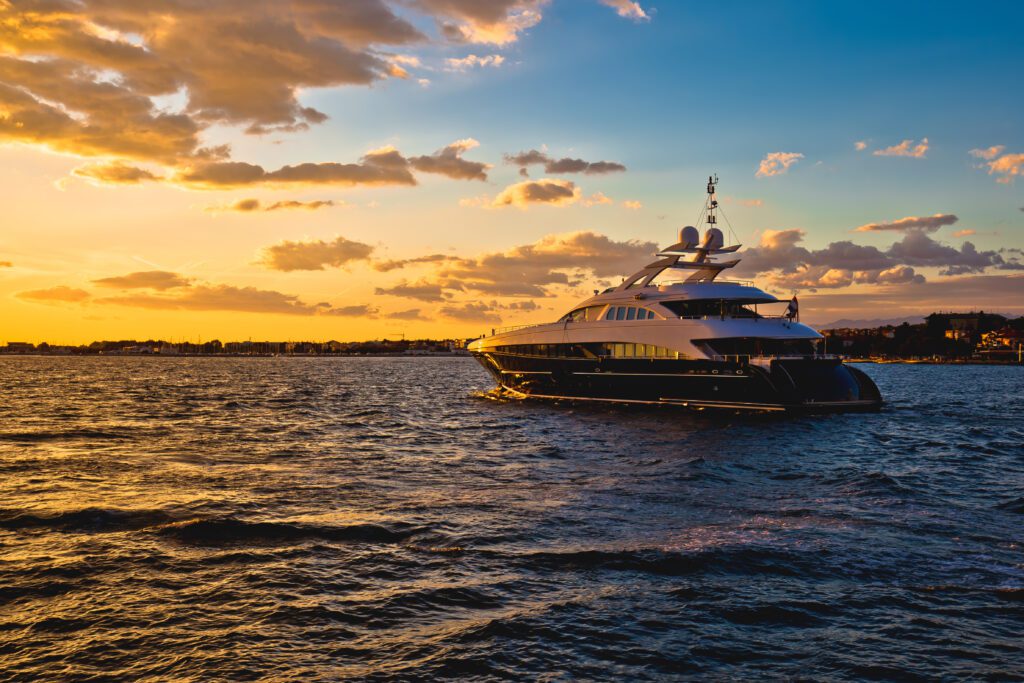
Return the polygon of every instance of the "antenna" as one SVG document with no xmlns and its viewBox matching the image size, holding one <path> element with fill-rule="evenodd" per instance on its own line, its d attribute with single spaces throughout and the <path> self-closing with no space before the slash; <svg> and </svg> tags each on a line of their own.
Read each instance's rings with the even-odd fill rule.
<svg viewBox="0 0 1024 683">
<path fill-rule="evenodd" d="M 718 202 L 716 198 L 716 186 L 719 181 L 717 174 L 708 177 L 707 194 L 708 192 L 707 217 L 706 221 L 709 227 L 716 227 L 717 221 L 716 210 L 718 206 Z"/>
</svg>

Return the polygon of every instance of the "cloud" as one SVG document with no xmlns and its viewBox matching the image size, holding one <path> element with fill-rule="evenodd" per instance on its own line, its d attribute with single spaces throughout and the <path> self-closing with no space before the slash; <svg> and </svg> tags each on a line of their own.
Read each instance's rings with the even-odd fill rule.
<svg viewBox="0 0 1024 683">
<path fill-rule="evenodd" d="M 761 161 L 755 177 L 770 177 L 786 173 L 791 166 L 804 157 L 803 153 L 781 152 L 773 152 L 767 154 Z"/>
<path fill-rule="evenodd" d="M 757 274 L 771 274 L 778 285 L 795 288 L 842 287 L 852 284 L 873 284 L 897 281 L 919 283 L 924 281 L 924 276 L 915 272 L 914 267 L 937 268 L 940 275 L 955 275 L 982 272 L 989 268 L 1014 270 L 1023 267 L 1017 257 L 1007 257 L 996 251 L 978 251 L 971 242 L 964 242 L 959 250 L 934 240 L 921 230 L 911 230 L 886 250 L 845 241 L 833 242 L 823 249 L 810 250 L 800 245 L 805 232 L 797 229 L 779 231 L 765 230 L 759 245 L 746 251 L 736 271 Z"/>
<path fill-rule="evenodd" d="M 450 178 L 464 180 L 487 180 L 487 170 L 491 166 L 485 163 L 469 161 L 462 158 L 462 154 L 479 146 L 479 142 L 471 138 L 456 141 L 429 156 L 420 156 L 409 159 L 410 166 L 423 173 L 431 173 L 444 175 Z"/>
<path fill-rule="evenodd" d="M 500 315 L 496 314 L 490 305 L 482 303 L 468 302 L 460 304 L 451 304 L 443 306 L 438 311 L 443 317 L 464 322 L 478 322 L 492 324 L 498 324 L 502 320 Z"/>
<path fill-rule="evenodd" d="M 283 167 L 274 171 L 267 171 L 260 166 L 243 162 L 224 161 L 204 163 L 183 169 L 173 178 L 176 183 L 197 189 L 215 189 L 261 185 L 276 187 L 295 185 L 331 185 L 350 186 L 417 185 L 411 169 L 425 173 L 440 174 L 454 179 L 473 180 L 486 180 L 487 164 L 462 159 L 462 153 L 479 145 L 474 139 L 464 139 L 452 143 L 432 155 L 420 156 L 408 159 L 392 146 L 367 152 L 358 163 L 337 163 L 333 162 L 307 163 Z"/>
<path fill-rule="evenodd" d="M 339 237 L 330 242 L 315 240 L 300 242 L 287 240 L 263 249 L 259 263 L 272 270 L 288 272 L 299 270 L 323 270 L 325 266 L 340 267 L 350 262 L 368 259 L 373 250 L 373 246 Z"/>
<path fill-rule="evenodd" d="M 435 302 L 444 300 L 443 292 L 443 288 L 440 284 L 423 281 L 413 284 L 404 281 L 390 288 L 376 288 L 375 293 L 378 295 L 386 295 L 414 299 L 429 302 Z"/>
<path fill-rule="evenodd" d="M 865 224 L 855 229 L 859 232 L 922 230 L 928 232 L 935 232 L 944 226 L 953 225 L 959 220 L 956 215 L 948 214 L 936 214 L 922 217 L 912 216 L 889 222 Z"/>
<path fill-rule="evenodd" d="M 629 274 L 639 269 L 657 250 L 657 244 L 632 240 L 619 242 L 593 231 L 549 235 L 534 243 L 519 246 L 507 251 L 486 253 L 476 257 L 447 257 L 431 261 L 433 272 L 413 286 L 405 283 L 389 289 L 378 289 L 376 293 L 408 297 L 428 301 L 439 301 L 458 292 L 470 292 L 489 296 L 512 297 L 540 297 L 549 295 L 548 288 L 552 286 L 569 287 L 581 277 L 605 278 Z M 426 261 L 411 259 L 407 263 L 422 263 Z"/>
<path fill-rule="evenodd" d="M 479 56 L 474 54 L 470 54 L 463 58 L 449 58 L 445 60 L 448 70 L 455 71 L 465 71 L 474 68 L 481 68 L 490 67 L 495 68 L 499 67 L 505 62 L 505 58 L 501 55 L 495 54 L 484 56 Z"/>
<path fill-rule="evenodd" d="M 593 206 L 613 204 L 615 201 L 600 192 L 596 192 L 583 200 L 584 205 L 588 207 Z"/>
<path fill-rule="evenodd" d="M 922 138 L 920 143 L 915 145 L 913 139 L 907 139 L 896 145 L 882 149 L 875 150 L 871 153 L 876 156 L 897 156 L 919 158 L 924 158 L 929 148 L 929 143 L 928 138 Z"/>
<path fill-rule="evenodd" d="M 622 207 L 633 210 L 638 210 L 643 208 L 642 202 L 635 200 L 626 200 L 622 202 Z"/>
<path fill-rule="evenodd" d="M 723 203 L 747 207 L 760 207 L 764 205 L 763 199 L 746 199 L 736 198 L 729 196 L 725 196 L 722 200 Z"/>
<path fill-rule="evenodd" d="M 917 284 L 912 287 L 900 284 L 883 284 L 873 288 L 869 298 L 862 292 L 832 292 L 801 295 L 802 314 L 809 319 L 825 322 L 839 318 L 878 317 L 878 311 L 884 311 L 886 316 L 912 315 L 919 316 L 938 310 L 993 310 L 1008 313 L 1024 314 L 1024 305 L 1019 293 L 1024 290 L 1024 275 L 973 275 L 941 279 Z"/>
<path fill-rule="evenodd" d="M 339 307 L 332 307 L 321 305 L 319 315 L 325 315 L 341 317 L 351 317 L 376 318 L 379 313 L 379 309 L 369 305 L 354 305 Z"/>
<path fill-rule="evenodd" d="M 969 151 L 969 154 L 977 158 L 987 160 L 991 160 L 997 157 L 1005 150 L 1005 146 L 1001 145 L 995 145 L 990 147 L 981 149 L 973 149 Z"/>
<path fill-rule="evenodd" d="M 385 314 L 385 317 L 391 319 L 407 321 L 427 321 L 431 320 L 421 314 L 421 309 L 417 308 L 402 311 L 398 311 Z"/>
<path fill-rule="evenodd" d="M 207 207 L 206 211 L 214 213 L 225 212 L 240 212 L 244 213 L 257 212 L 265 212 L 283 210 L 315 210 L 339 205 L 339 202 L 332 200 L 317 200 L 311 201 L 283 200 L 264 205 L 258 199 L 252 198 L 238 200 L 228 205 L 215 205 Z"/>
<path fill-rule="evenodd" d="M 1024 175 L 1024 154 L 1002 154 L 1004 146 L 994 146 L 984 150 L 970 150 L 972 155 L 986 160 L 984 165 L 988 167 L 988 174 L 1002 176 L 997 178 L 997 183 L 1010 184 L 1017 176 Z"/>
<path fill-rule="evenodd" d="M 190 279 L 176 273 L 165 271 L 144 271 L 135 272 L 122 276 L 110 277 L 93 280 L 92 282 L 102 287 L 125 289 L 146 288 L 162 291 L 175 288 L 189 287 L 191 283 Z"/>
<path fill-rule="evenodd" d="M 409 169 L 409 161 L 393 148 L 385 148 L 366 153 L 358 163 L 308 163 L 286 166 L 274 171 L 267 172 L 260 166 L 243 162 L 211 162 L 184 169 L 173 178 L 177 183 L 199 189 L 216 189 L 257 185 L 281 186 L 294 185 L 339 185 L 344 186 L 415 185 L 416 181 Z"/>
<path fill-rule="evenodd" d="M 204 284 L 193 286 L 171 295 L 137 294 L 96 299 L 96 303 L 160 310 L 227 311 L 297 315 L 315 315 L 323 308 L 302 302 L 298 297 L 271 290 L 262 290 L 251 287 L 239 287 L 223 284 L 216 285 Z"/>
<path fill-rule="evenodd" d="M 87 300 L 91 297 L 87 291 L 62 285 L 46 289 L 25 291 L 16 293 L 15 296 L 22 299 L 33 302 L 52 303 L 59 302 L 80 303 Z"/>
<path fill-rule="evenodd" d="M 1004 263 L 1003 258 L 995 251 L 979 252 L 972 242 L 964 242 L 960 250 L 937 242 L 921 232 L 910 232 L 899 242 L 893 244 L 888 253 L 896 262 L 914 266 L 927 266 L 941 268 L 940 275 L 956 275 L 968 273 L 979 273 L 991 266 L 998 266 Z"/>
<path fill-rule="evenodd" d="M 492 203 L 494 207 L 514 206 L 523 209 L 527 208 L 531 204 L 543 204 L 562 207 L 578 202 L 582 196 L 581 190 L 571 181 L 545 178 L 537 180 L 530 180 L 514 184 L 507 187 L 499 193 Z"/>
<path fill-rule="evenodd" d="M 856 141 L 854 144 L 855 150 L 860 151 L 864 151 L 867 147 L 867 141 Z"/>
<path fill-rule="evenodd" d="M 540 310 L 541 307 L 535 302 L 531 300 L 526 301 L 517 301 L 507 304 L 501 305 L 494 301 L 490 302 L 492 307 L 507 310 L 532 312 L 533 311 Z"/>
<path fill-rule="evenodd" d="M 46 147 L 58 152 L 87 156 L 111 156 L 171 163 L 198 154 L 201 125 L 187 115 L 162 113 L 156 109 L 149 97 L 133 91 L 128 85 L 105 81 L 65 59 L 20 59 L 10 54 L 24 50 L 34 55 L 32 35 L 39 35 L 53 27 L 36 25 L 34 31 L 9 30 L 0 35 L 0 53 L 7 52 L 0 62 L 0 141 L 18 142 Z M 9 7 L 5 12 L 6 28 L 23 18 L 27 11 L 9 13 Z"/>
<path fill-rule="evenodd" d="M 606 161 L 589 162 L 576 158 L 568 158 L 554 159 L 545 152 L 533 149 L 513 155 L 505 154 L 506 163 L 519 166 L 521 175 L 527 176 L 527 167 L 533 165 L 543 165 L 546 173 L 553 174 L 564 174 L 581 173 L 589 175 L 600 175 L 627 171 L 626 167 L 622 163 Z"/>
<path fill-rule="evenodd" d="M 375 44 L 406 45 L 426 39 L 412 24 L 394 14 L 383 0 L 338 3 L 319 0 L 261 2 L 258 14 L 247 15 L 251 4 L 242 0 L 227 0 L 213 4 L 184 2 L 141 3 L 130 0 L 109 0 L 95 3 L 46 2 L 7 6 L 0 51 L 13 56 L 0 65 L 0 81 L 11 86 L 0 95 L 8 111 L 15 97 L 14 118 L 24 125 L 13 134 L 23 140 L 81 154 L 114 153 L 133 158 L 174 160 L 193 155 L 197 148 L 199 131 L 213 123 L 249 126 L 250 132 L 302 129 L 325 119 L 323 114 L 298 102 L 300 89 L 369 84 L 392 75 L 392 64 L 368 46 Z M 166 114 L 157 110 L 150 98 L 184 93 L 186 104 L 180 113 Z"/>
<path fill-rule="evenodd" d="M 458 257 L 450 256 L 442 254 L 434 254 L 425 256 L 407 259 L 379 261 L 373 263 L 372 266 L 375 270 L 382 272 L 388 272 L 392 270 L 403 268 L 407 266 L 416 264 L 433 263 L 449 260 L 458 260 Z"/>
<path fill-rule="evenodd" d="M 648 21 L 652 17 L 643 9 L 639 3 L 632 0 L 600 0 L 601 4 L 613 8 L 620 17 L 631 19 L 635 21 Z"/>
<path fill-rule="evenodd" d="M 962 229 L 964 230 L 959 230 L 952 233 L 953 237 L 957 237 L 957 238 L 975 235 L 976 231 L 972 229 Z"/>
<path fill-rule="evenodd" d="M 521 32 L 539 23 L 542 18 L 541 9 L 548 0 L 412 0 L 412 4 L 435 15 L 443 36 L 450 41 L 504 45 L 516 41 Z"/>
<path fill-rule="evenodd" d="M 107 163 L 87 164 L 71 170 L 74 176 L 96 181 L 103 184 L 121 185 L 130 184 L 138 184 L 145 181 L 157 181 L 163 177 L 148 170 L 119 161 L 114 161 Z"/>
<path fill-rule="evenodd" d="M 131 183 L 159 179 L 155 172 L 125 162 L 153 162 L 178 172 L 170 174 L 198 186 L 220 186 L 265 181 L 352 184 L 414 184 L 410 175 L 345 164 L 294 164 L 275 171 L 232 159 L 227 145 L 202 147 L 206 135 L 234 126 L 254 135 L 303 130 L 324 122 L 328 116 L 301 101 L 303 94 L 319 88 L 364 87 L 389 78 L 410 78 L 407 69 L 423 67 L 419 58 L 403 49 L 431 41 L 417 26 L 432 18 L 448 39 L 495 44 L 514 42 L 522 31 L 540 22 L 547 0 L 259 0 L 221 0 L 211 3 L 182 0 L 139 2 L 135 0 L 45 0 L 25 2 L 1 1 L 3 16 L 0 41 L 0 142 L 18 142 L 80 156 L 107 158 L 113 163 L 83 169 L 77 174 L 104 182 Z M 480 55 L 452 61 L 454 66 L 498 66 L 502 55 Z"/>
<path fill-rule="evenodd" d="M 0 268 L 9 268 L 13 267 L 13 263 L 10 261 L 2 260 L 4 261 L 0 261 Z"/>
</svg>

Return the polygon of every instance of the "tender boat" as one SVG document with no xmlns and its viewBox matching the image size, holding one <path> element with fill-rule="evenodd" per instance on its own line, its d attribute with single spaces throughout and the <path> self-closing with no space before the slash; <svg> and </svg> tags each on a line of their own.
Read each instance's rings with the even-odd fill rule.
<svg viewBox="0 0 1024 683">
<path fill-rule="evenodd" d="M 502 394 L 525 398 L 675 405 L 699 409 L 806 412 L 877 409 L 883 402 L 877 386 L 863 371 L 844 363 L 841 357 L 818 352 L 822 335 L 800 321 L 796 296 L 783 314 L 767 314 L 763 307 L 787 303 L 747 282 L 718 280 L 719 273 L 738 264 L 740 259 L 716 260 L 720 255 L 737 253 L 741 245 L 725 246 L 723 233 L 717 226 L 716 176 L 707 185 L 708 196 L 699 222 L 707 223 L 703 238 L 693 225 L 681 229 L 678 242 L 656 254 L 660 258 L 624 280 L 619 286 L 594 294 L 556 322 L 496 330 L 470 343 L 469 350 L 494 377 Z"/>
</svg>

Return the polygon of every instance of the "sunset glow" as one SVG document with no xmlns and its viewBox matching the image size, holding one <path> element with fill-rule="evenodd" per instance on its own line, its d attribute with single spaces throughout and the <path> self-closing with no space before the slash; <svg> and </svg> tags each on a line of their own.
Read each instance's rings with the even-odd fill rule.
<svg viewBox="0 0 1024 683">
<path fill-rule="evenodd" d="M 488 327 L 552 320 L 594 289 L 618 283 L 693 220 L 709 172 L 721 175 L 722 206 L 745 255 L 736 275 L 754 278 L 781 297 L 798 292 L 808 322 L 915 317 L 937 310 L 982 309 L 1008 314 L 1024 314 L 1024 132 L 1021 127 L 1019 8 L 1007 3 L 985 14 L 915 11 L 879 4 L 853 9 L 645 2 L 529 0 L 387 2 L 128 0 L 33 2 L 0 0 L 0 181 L 5 197 L 0 236 L 0 340 L 75 344 L 97 339 L 366 339 L 388 337 L 474 337 Z"/>
</svg>

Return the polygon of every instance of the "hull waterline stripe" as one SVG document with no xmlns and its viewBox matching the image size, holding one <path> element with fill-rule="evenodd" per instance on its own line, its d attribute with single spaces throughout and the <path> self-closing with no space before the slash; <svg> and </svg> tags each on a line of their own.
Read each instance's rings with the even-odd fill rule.
<svg viewBox="0 0 1024 683">
<path fill-rule="evenodd" d="M 634 373 L 612 372 L 573 372 L 570 374 L 581 375 L 608 376 L 629 376 L 652 377 L 677 377 L 681 378 L 702 377 L 717 379 L 726 378 L 733 378 L 746 379 L 749 375 L 709 374 L 685 373 Z"/>
<path fill-rule="evenodd" d="M 652 405 L 678 405 L 682 406 L 736 408 L 754 410 L 776 411 L 781 412 L 788 409 L 783 406 L 772 404 L 712 402 L 707 401 L 676 399 L 660 399 L 656 401 L 632 399 L 617 399 L 586 397 L 562 396 L 538 394 L 525 394 L 501 384 L 502 388 L 515 395 L 524 398 L 539 398 L 557 400 L 610 402 L 615 403 L 626 403 Z M 801 407 L 803 404 L 796 404 L 792 407 Z M 829 405 L 823 403 L 811 405 Z M 848 403 L 842 403 L 836 405 L 848 405 Z"/>
</svg>

